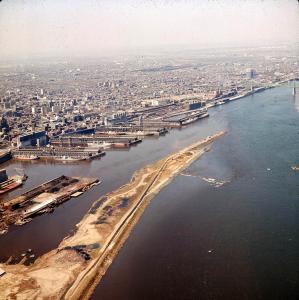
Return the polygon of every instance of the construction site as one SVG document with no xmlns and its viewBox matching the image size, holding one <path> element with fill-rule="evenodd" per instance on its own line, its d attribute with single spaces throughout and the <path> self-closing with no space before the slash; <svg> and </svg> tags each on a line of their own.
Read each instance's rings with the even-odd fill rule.
<svg viewBox="0 0 299 300">
<path fill-rule="evenodd" d="M 0 203 L 0 234 L 6 233 L 10 225 L 22 225 L 31 221 L 34 216 L 40 214 L 53 212 L 54 208 L 60 204 L 74 197 L 77 197 L 93 186 L 100 183 L 99 179 L 91 178 L 84 178 L 70 177 L 63 175 L 46 182 L 10 200 Z"/>
</svg>

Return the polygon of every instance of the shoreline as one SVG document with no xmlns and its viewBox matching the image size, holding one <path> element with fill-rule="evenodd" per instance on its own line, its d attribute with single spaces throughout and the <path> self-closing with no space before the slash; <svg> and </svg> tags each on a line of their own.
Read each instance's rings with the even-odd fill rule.
<svg viewBox="0 0 299 300">
<path fill-rule="evenodd" d="M 267 86 L 263 86 L 258 88 L 251 91 L 248 91 L 243 94 L 241 94 L 234 96 L 231 99 L 230 97 L 228 102 L 231 102 L 245 98 L 253 95 L 259 93 L 278 87 L 290 82 L 297 81 L 299 80 L 299 79 L 295 77 L 296 78 L 287 79 L 273 83 Z M 210 106 L 209 109 L 214 107 L 215 106 Z M 214 101 L 216 100 L 212 100 L 210 101 Z M 221 100 L 220 98 L 219 100 Z"/>
<path fill-rule="evenodd" d="M 121 249 L 134 227 L 138 222 L 146 208 L 153 198 L 158 194 L 161 189 L 167 185 L 173 180 L 176 175 L 189 166 L 197 159 L 204 154 L 208 150 L 203 150 L 200 152 L 198 152 L 198 155 L 194 156 L 185 166 L 177 170 L 173 177 L 169 178 L 164 184 L 160 186 L 158 190 L 153 191 L 145 196 L 146 198 L 144 202 L 141 202 L 138 211 L 136 211 L 136 215 L 132 216 L 130 220 L 126 222 L 127 224 L 119 234 L 115 243 L 114 247 L 105 256 L 101 257 L 101 261 L 97 261 L 93 267 L 97 269 L 91 271 L 95 274 L 90 274 L 94 279 L 92 283 L 88 286 L 87 284 L 84 289 L 80 288 L 81 292 L 76 291 L 76 292 L 69 290 L 67 294 L 65 295 L 65 299 L 89 299 L 93 292 L 95 287 L 98 285 L 116 256 Z M 82 284 L 82 280 L 79 280 L 78 284 Z"/>
<path fill-rule="evenodd" d="M 29 266 L 0 264 L 0 266 L 6 273 L 0 279 L 0 297 L 13 299 L 18 293 L 18 297 L 30 299 L 37 297 L 49 297 L 69 299 L 88 299 L 128 237 L 131 231 L 140 218 L 146 207 L 158 192 L 183 170 L 207 151 L 207 147 L 214 141 L 226 133 L 222 131 L 212 136 L 191 145 L 135 172 L 130 182 L 96 201 L 89 211 L 77 225 L 77 229 L 73 236 L 66 237 L 57 248 L 38 258 L 35 263 Z"/>
</svg>

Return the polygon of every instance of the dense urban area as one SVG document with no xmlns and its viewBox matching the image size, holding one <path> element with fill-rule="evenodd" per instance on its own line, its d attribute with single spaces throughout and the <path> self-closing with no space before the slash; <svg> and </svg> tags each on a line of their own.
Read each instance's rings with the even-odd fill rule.
<svg viewBox="0 0 299 300">
<path fill-rule="evenodd" d="M 0 71 L 0 107 L 2 112 L 0 129 L 1 148 L 9 148 L 18 158 L 38 158 L 40 151 L 34 156 L 34 152 L 30 152 L 30 156 L 20 150 L 28 147 L 41 149 L 48 146 L 50 155 L 50 149 L 73 146 L 107 148 L 111 146 L 125 146 L 137 137 L 152 134 L 164 133 L 167 128 L 178 127 L 208 115 L 208 108 L 260 90 L 297 77 L 299 72 L 298 57 L 293 50 L 286 47 L 265 48 L 254 49 L 231 49 L 223 52 L 211 51 L 191 51 L 169 55 L 161 54 L 154 56 L 129 56 L 116 59 L 111 58 L 69 62 L 49 60 L 49 63 L 11 66 L 3 65 Z M 72 157 L 71 153 L 56 150 L 57 157 Z M 127 135 L 125 139 L 120 138 Z"/>
</svg>

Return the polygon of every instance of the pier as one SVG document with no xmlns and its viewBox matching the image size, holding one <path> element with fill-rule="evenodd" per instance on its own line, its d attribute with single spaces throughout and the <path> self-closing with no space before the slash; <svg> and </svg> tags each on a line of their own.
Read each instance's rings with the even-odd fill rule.
<svg viewBox="0 0 299 300">
<path fill-rule="evenodd" d="M 63 175 L 44 183 L 12 199 L 0 204 L 0 233 L 4 234 L 7 230 L 10 224 L 22 225 L 30 221 L 28 218 L 41 213 L 53 211 L 54 207 L 68 200 L 72 197 L 75 197 L 90 188 L 95 184 L 99 184 L 99 180 L 95 178 L 86 178 L 68 177 Z"/>
<path fill-rule="evenodd" d="M 47 147 L 43 147 L 41 148 L 26 148 L 16 149 L 12 151 L 12 154 L 15 159 L 23 159 L 27 157 L 29 161 L 31 156 L 33 160 L 35 158 L 54 159 L 59 159 L 63 157 L 68 157 L 76 159 L 80 159 L 85 160 L 90 159 L 99 158 L 105 155 L 105 152 L 96 148 L 82 148 L 78 147 L 74 148 L 66 147 L 57 147 L 53 148 Z"/>
<path fill-rule="evenodd" d="M 96 132 L 97 134 L 106 135 L 106 134 L 113 135 L 121 135 L 130 136 L 130 135 L 138 137 L 157 136 L 163 135 L 167 133 L 169 131 L 164 127 L 147 127 L 146 124 L 138 125 L 130 124 L 130 126 L 101 126 L 97 127 L 97 131 Z"/>
<path fill-rule="evenodd" d="M 107 135 L 99 135 L 96 134 L 91 136 L 69 136 L 67 137 L 63 136 L 55 139 L 51 139 L 50 144 L 53 146 L 58 146 L 63 148 L 68 147 L 77 147 L 75 146 L 86 147 L 86 152 L 94 148 L 87 148 L 91 144 L 97 145 L 99 149 L 100 148 L 105 148 L 109 146 L 111 148 L 120 148 L 129 147 L 132 145 L 142 142 L 142 140 L 135 136 L 129 137 L 125 136 Z"/>
<path fill-rule="evenodd" d="M 166 116 L 161 119 L 165 122 L 175 122 L 182 126 L 182 125 L 186 125 L 193 122 L 197 121 L 199 119 L 206 117 L 208 117 L 208 111 L 206 107 L 198 109 L 185 111 L 184 111 L 177 113 L 173 113 Z"/>
</svg>

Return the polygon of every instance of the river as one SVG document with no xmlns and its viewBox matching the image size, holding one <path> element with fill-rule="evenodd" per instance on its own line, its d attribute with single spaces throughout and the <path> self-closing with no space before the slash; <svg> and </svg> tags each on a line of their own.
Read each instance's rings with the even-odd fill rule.
<svg viewBox="0 0 299 300">
<path fill-rule="evenodd" d="M 77 164 L 10 162 L 0 166 L 7 168 L 10 174 L 14 173 L 14 167 L 23 168 L 29 177 L 23 188 L 10 193 L 7 197 L 11 197 L 59 175 L 100 177 L 102 184 L 93 188 L 84 194 L 61 205 L 53 213 L 40 216 L 24 226 L 12 226 L 7 234 L 0 237 L 0 259 L 4 262 L 11 254 L 18 260 L 29 247 L 38 256 L 56 247 L 65 236 L 72 233 L 95 199 L 127 182 L 135 170 L 219 130 L 227 130 L 229 134 L 214 143 L 211 150 L 194 163 L 153 199 L 94 293 L 92 299 L 286 299 L 296 299 L 298 295 L 298 237 L 299 173 L 291 170 L 291 166 L 299 163 L 299 125 L 298 98 L 295 102 L 290 89 L 285 86 L 268 90 L 210 110 L 210 116 L 179 130 L 173 130 L 164 137 L 148 139 L 127 151 L 108 151 L 104 158 L 90 162 Z M 225 183 L 217 188 L 212 181 L 206 182 L 205 178 L 214 178 Z"/>
</svg>

